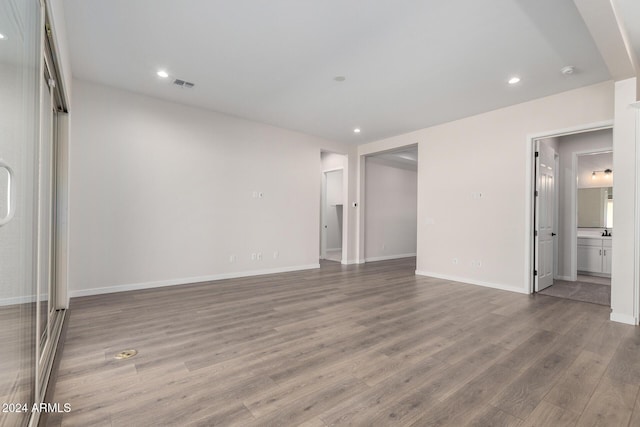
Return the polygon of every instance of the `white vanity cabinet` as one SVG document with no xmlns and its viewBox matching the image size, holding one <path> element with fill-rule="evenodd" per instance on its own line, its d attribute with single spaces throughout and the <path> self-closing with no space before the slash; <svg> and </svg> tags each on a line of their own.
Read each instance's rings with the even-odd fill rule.
<svg viewBox="0 0 640 427">
<path fill-rule="evenodd" d="M 612 251 L 611 238 L 595 237 L 579 237 L 577 247 L 577 270 L 580 272 L 595 273 L 605 275 L 611 275 L 611 265 Z"/>
<path fill-rule="evenodd" d="M 608 239 L 603 239 L 603 273 L 611 275 L 612 246 L 612 242 L 610 238 Z"/>
</svg>

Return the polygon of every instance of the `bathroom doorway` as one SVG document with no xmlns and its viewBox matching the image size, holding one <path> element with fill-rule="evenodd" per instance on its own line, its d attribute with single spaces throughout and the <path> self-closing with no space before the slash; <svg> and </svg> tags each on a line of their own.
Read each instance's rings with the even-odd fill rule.
<svg viewBox="0 0 640 427">
<path fill-rule="evenodd" d="M 555 207 L 550 208 L 542 194 L 540 169 L 547 169 L 549 165 L 542 166 L 542 151 L 538 150 L 536 177 L 535 216 L 536 236 L 534 289 L 541 294 L 609 306 L 611 298 L 611 264 L 613 229 L 613 133 L 611 127 L 602 129 L 544 138 L 537 141 L 539 147 L 546 147 L 555 151 L 557 155 L 554 189 L 556 195 L 554 199 Z M 538 254 L 545 233 L 552 237 L 553 258 L 544 258 L 544 250 Z M 545 217 L 553 223 L 549 233 L 544 228 Z M 552 262 L 552 278 L 544 277 L 549 270 L 549 262 Z"/>
</svg>

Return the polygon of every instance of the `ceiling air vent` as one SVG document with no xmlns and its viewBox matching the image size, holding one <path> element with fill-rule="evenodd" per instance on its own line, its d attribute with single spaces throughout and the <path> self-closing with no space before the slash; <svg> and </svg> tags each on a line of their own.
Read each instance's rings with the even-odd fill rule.
<svg viewBox="0 0 640 427">
<path fill-rule="evenodd" d="M 194 87 L 194 83 L 189 82 L 179 79 L 175 79 L 173 82 L 173 84 L 182 88 L 192 88 Z"/>
</svg>

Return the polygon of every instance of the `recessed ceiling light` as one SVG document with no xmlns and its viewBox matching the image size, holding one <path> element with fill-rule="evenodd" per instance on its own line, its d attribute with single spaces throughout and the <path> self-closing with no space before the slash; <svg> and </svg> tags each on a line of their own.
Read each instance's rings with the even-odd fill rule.
<svg viewBox="0 0 640 427">
<path fill-rule="evenodd" d="M 356 128 L 352 131 L 357 134 L 361 132 L 360 128 Z"/>
<path fill-rule="evenodd" d="M 346 80 L 346 77 L 344 76 L 338 76 L 334 77 L 334 80 L 338 82 L 342 82 Z"/>
<path fill-rule="evenodd" d="M 6 38 L 6 36 L 4 34 L 0 33 L 0 40 L 5 40 Z"/>
<path fill-rule="evenodd" d="M 575 67 L 573 66 L 567 66 L 565 67 L 564 67 L 560 70 L 563 75 L 567 76 L 573 74 L 575 71 Z"/>
<path fill-rule="evenodd" d="M 162 78 L 166 78 L 170 76 L 169 75 L 166 71 L 162 70 L 161 70 L 157 72 L 157 75 Z"/>
<path fill-rule="evenodd" d="M 515 76 L 513 77 L 511 77 L 508 81 L 509 84 L 513 85 L 519 83 L 521 79 L 519 77 Z"/>
</svg>

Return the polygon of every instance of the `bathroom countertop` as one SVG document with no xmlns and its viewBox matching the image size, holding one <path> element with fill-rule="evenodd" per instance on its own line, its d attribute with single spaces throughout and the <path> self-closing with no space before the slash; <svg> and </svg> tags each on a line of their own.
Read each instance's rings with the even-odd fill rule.
<svg viewBox="0 0 640 427">
<path fill-rule="evenodd" d="M 580 238 L 601 239 L 610 239 L 614 236 L 602 236 L 602 231 L 593 230 L 585 231 L 580 231 L 580 229 L 577 233 L 577 237 Z"/>
<path fill-rule="evenodd" d="M 578 235 L 577 237 L 582 239 L 586 238 L 591 239 L 595 239 L 608 240 L 612 239 L 613 236 L 605 236 L 587 235 Z"/>
</svg>

